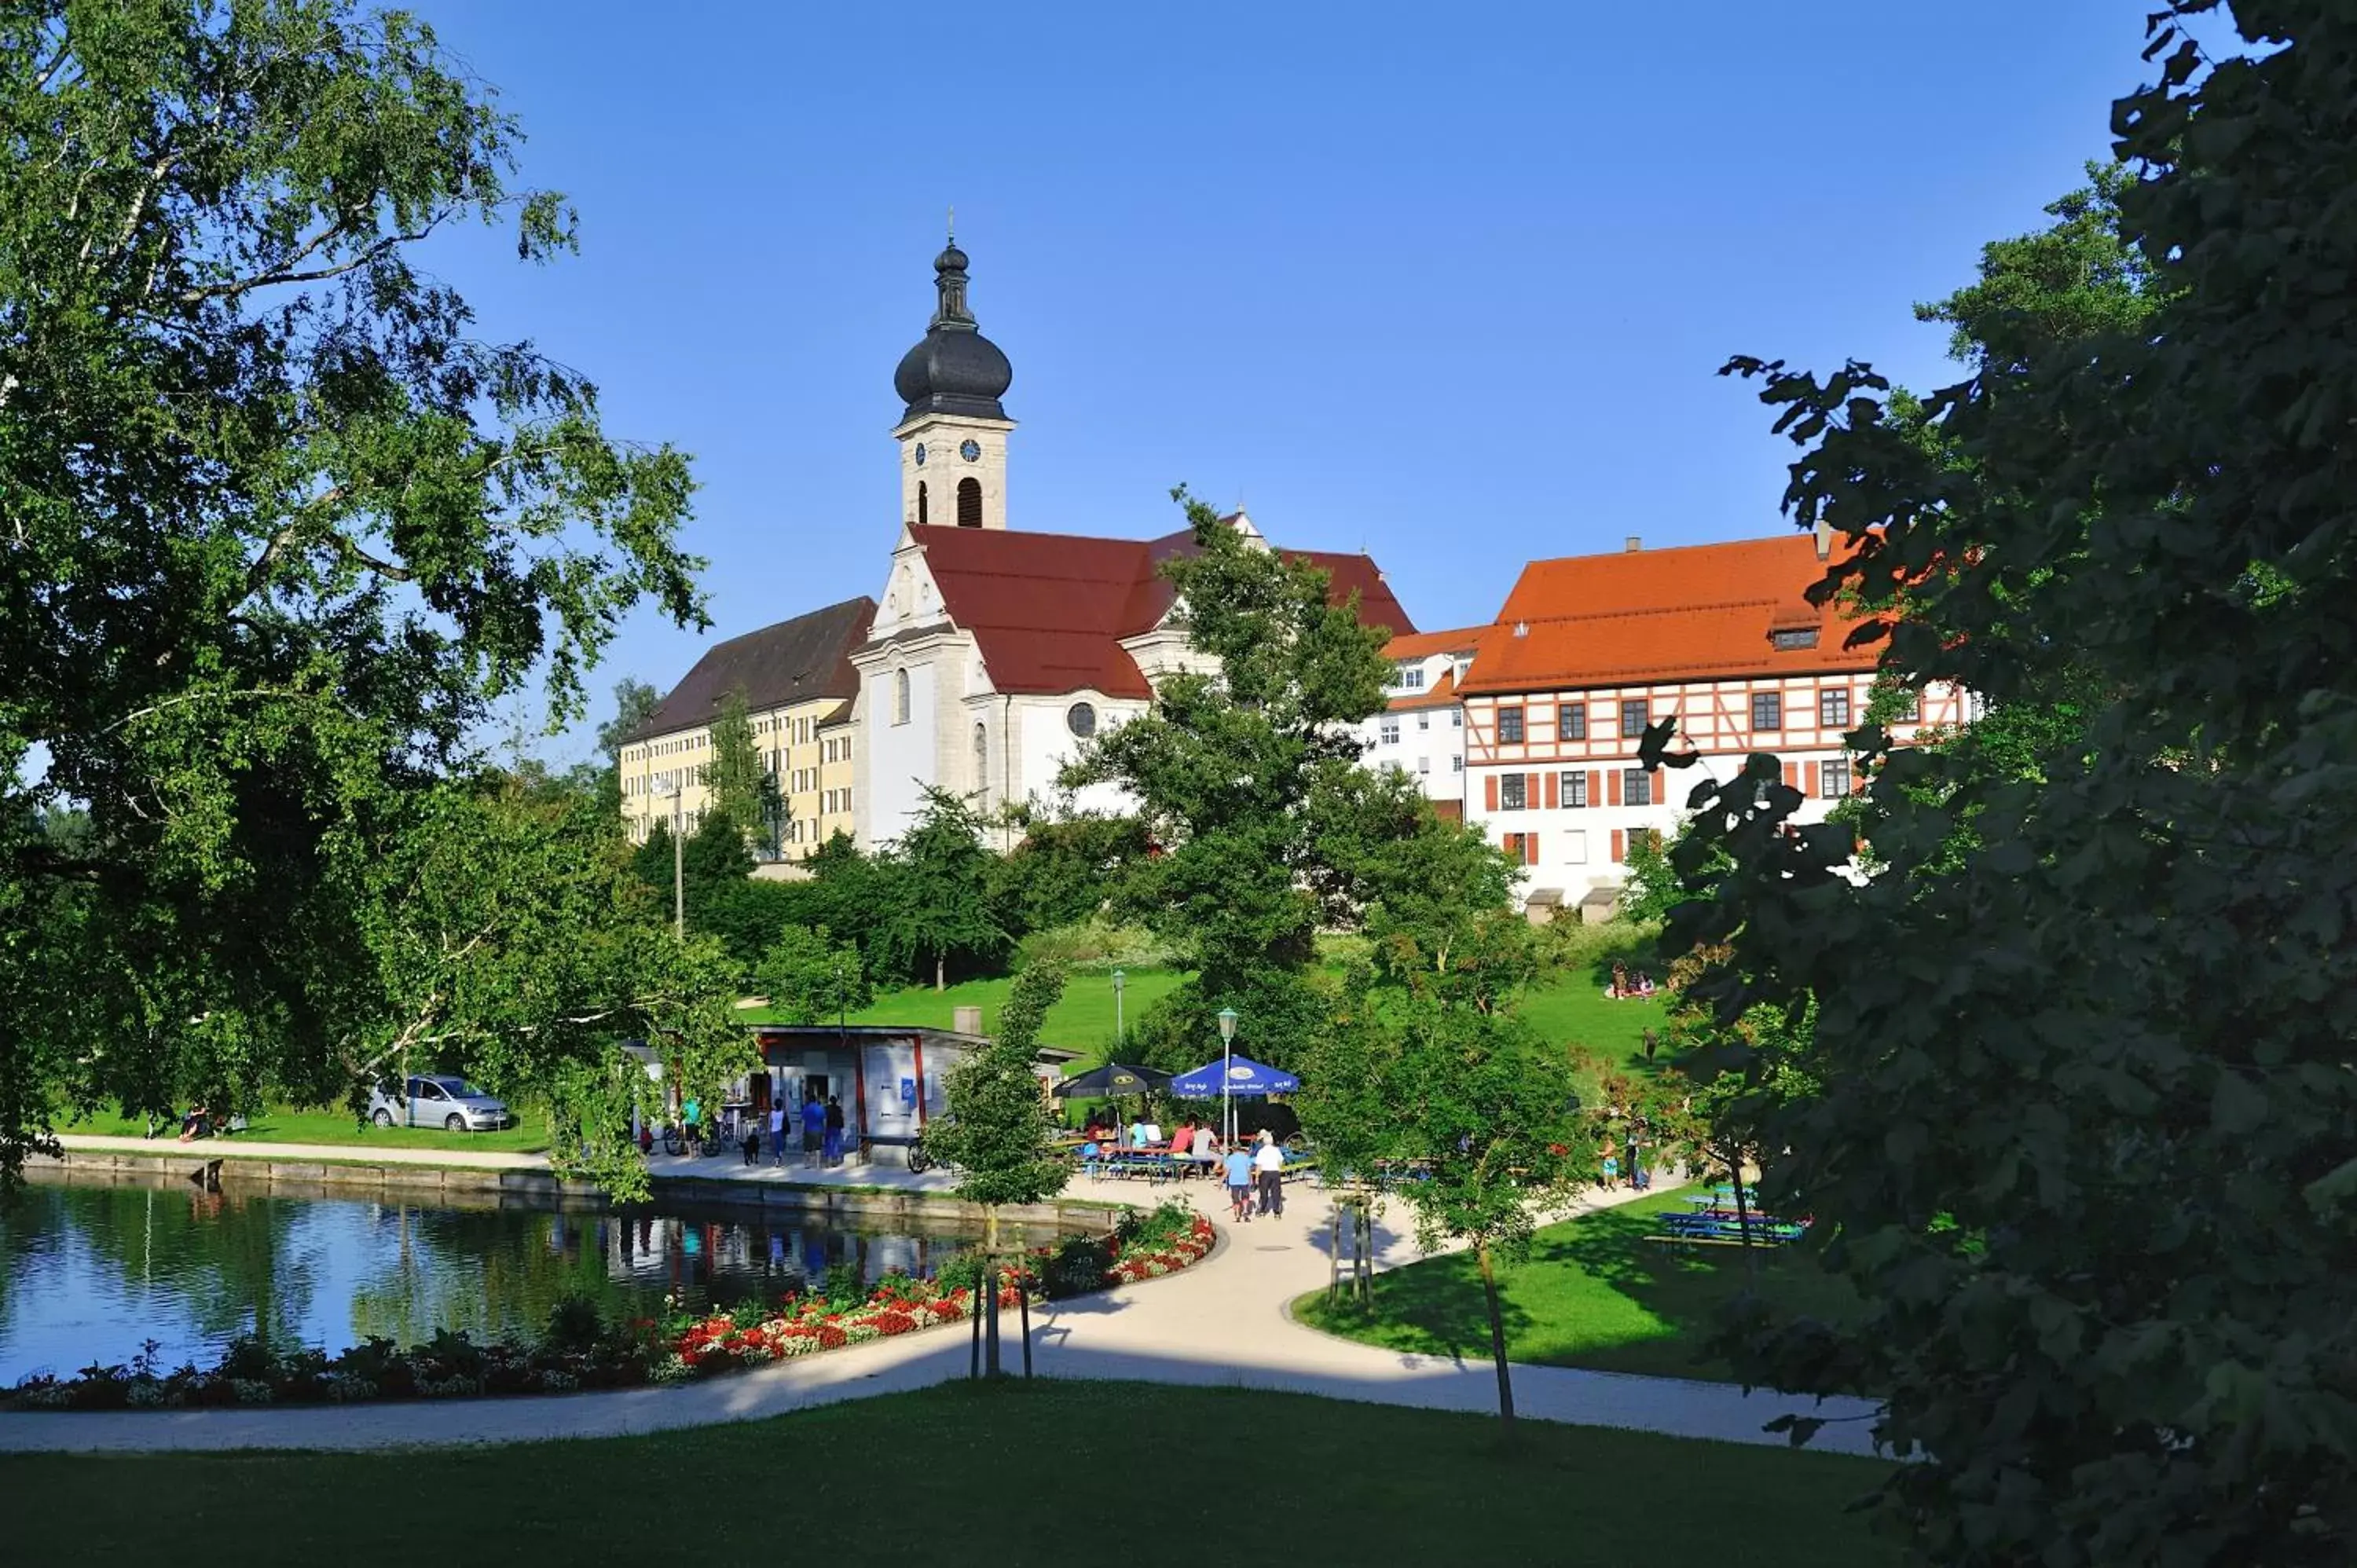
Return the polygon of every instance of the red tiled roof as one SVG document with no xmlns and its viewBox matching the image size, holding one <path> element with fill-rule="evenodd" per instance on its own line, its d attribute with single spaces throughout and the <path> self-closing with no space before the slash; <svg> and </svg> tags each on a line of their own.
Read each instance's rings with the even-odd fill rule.
<svg viewBox="0 0 2357 1568">
<path fill-rule="evenodd" d="M 1472 652 L 1487 628 L 1476 627 L 1442 631 L 1396 634 L 1383 649 L 1385 656 L 1395 660 L 1429 657 L 1446 653 Z"/>
<path fill-rule="evenodd" d="M 1389 711 L 1410 710 L 1452 704 L 1458 701 L 1455 671 L 1447 671 L 1429 687 L 1423 690 L 1390 697 L 1386 705 Z"/>
<path fill-rule="evenodd" d="M 1163 560 L 1196 553 L 1191 532 L 1140 541 L 931 525 L 911 525 L 950 618 L 974 636 L 995 687 L 1001 692 L 1055 693 L 1087 688 L 1113 696 L 1148 698 L 1151 687 L 1119 641 L 1146 633 L 1160 622 L 1173 602 L 1172 585 L 1157 570 Z M 1407 618 L 1370 557 L 1286 552 L 1329 572 L 1332 602 L 1342 603 L 1352 590 L 1360 592 L 1361 623 L 1413 632 Z"/>
<path fill-rule="evenodd" d="M 1804 592 L 1826 572 L 1810 534 L 1534 562 L 1526 566 L 1494 625 L 1485 629 L 1462 690 L 1469 693 L 1540 691 L 1873 668 L 1878 650 L 1843 647 L 1854 623 L 1837 605 L 1810 606 Z M 1770 634 L 1814 627 L 1818 634 L 1814 647 L 1779 650 Z"/>
</svg>

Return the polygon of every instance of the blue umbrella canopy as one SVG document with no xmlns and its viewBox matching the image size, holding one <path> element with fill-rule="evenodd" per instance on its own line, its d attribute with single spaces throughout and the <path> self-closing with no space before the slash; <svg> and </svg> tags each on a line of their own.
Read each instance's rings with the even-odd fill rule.
<svg viewBox="0 0 2357 1568">
<path fill-rule="evenodd" d="M 1216 1060 L 1171 1079 L 1168 1087 L 1170 1093 L 1187 1099 L 1217 1099 L 1224 1092 L 1232 1097 L 1245 1098 L 1297 1092 L 1300 1087 L 1297 1076 L 1238 1055 L 1228 1060 Z"/>
</svg>

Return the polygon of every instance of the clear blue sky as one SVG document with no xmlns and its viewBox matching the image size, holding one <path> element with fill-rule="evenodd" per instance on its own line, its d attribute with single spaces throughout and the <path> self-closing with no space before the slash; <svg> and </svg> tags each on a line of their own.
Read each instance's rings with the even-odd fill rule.
<svg viewBox="0 0 2357 1568">
<path fill-rule="evenodd" d="M 545 270 L 517 266 L 502 237 L 441 244 L 434 263 L 476 303 L 488 335 L 529 338 L 599 381 L 611 429 L 691 451 L 701 487 L 690 542 L 706 558 L 716 638 L 880 587 L 899 509 L 891 371 L 932 309 L 930 263 L 953 201 L 978 320 L 1013 361 L 1009 513 L 1017 528 L 1141 537 L 1176 525 L 1167 490 L 1182 480 L 1291 545 L 1372 551 L 1421 627 L 1486 622 L 1527 558 L 1772 532 L 1788 452 L 1744 387 L 1713 373 L 1733 351 L 1822 365 L 1856 355 L 1921 385 L 1943 375 L 1943 336 L 1909 309 L 1967 279 L 1982 242 L 2026 230 L 2105 147 L 2108 101 L 2141 80 L 2142 4 L 1982 0 L 1964 7 L 1863 0 L 1687 5 L 696 5 L 424 0 L 419 9 L 526 124 L 525 176 L 578 202 L 584 253 Z M 594 675 L 597 707 L 623 673 L 669 688 L 707 640 L 640 614 Z M 580 730 L 548 753 L 587 755 Z"/>
</svg>

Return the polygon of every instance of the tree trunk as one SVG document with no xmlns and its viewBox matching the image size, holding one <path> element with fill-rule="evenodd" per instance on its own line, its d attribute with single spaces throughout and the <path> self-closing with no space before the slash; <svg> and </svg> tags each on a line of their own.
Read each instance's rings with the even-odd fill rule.
<svg viewBox="0 0 2357 1568">
<path fill-rule="evenodd" d="M 978 1380 L 982 1373 L 983 1305 L 981 1297 L 982 1277 L 978 1270 L 972 1305 L 972 1318 L 970 1357 L 970 1377 Z"/>
<path fill-rule="evenodd" d="M 996 1205 L 985 1208 L 985 1265 L 981 1275 L 986 1283 L 987 1299 L 985 1308 L 987 1318 L 985 1335 L 985 1369 L 987 1376 L 996 1378 L 1001 1371 L 998 1246 L 998 1227 Z"/>
<path fill-rule="evenodd" d="M 1509 1362 L 1502 1329 L 1501 1310 L 1496 1283 L 1492 1252 L 1485 1240 L 1477 1247 L 1477 1256 L 1484 1290 L 1499 1391 L 1500 1412 L 1503 1432 L 1509 1438 L 1513 1434 L 1514 1408 Z"/>
<path fill-rule="evenodd" d="M 945 952 L 937 951 L 935 964 L 935 987 L 937 993 L 945 990 Z"/>
<path fill-rule="evenodd" d="M 1741 1249 L 1749 1280 L 1756 1284 L 1758 1271 L 1743 1177 L 1741 1151 L 1739 1146 L 1727 1151 L 1727 1161 L 1732 1176 Z"/>
</svg>

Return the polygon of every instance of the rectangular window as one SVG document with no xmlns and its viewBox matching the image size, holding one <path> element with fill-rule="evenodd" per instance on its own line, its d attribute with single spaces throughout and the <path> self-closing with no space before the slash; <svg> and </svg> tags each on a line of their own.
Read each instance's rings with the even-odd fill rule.
<svg viewBox="0 0 2357 1568">
<path fill-rule="evenodd" d="M 1510 858 L 1518 864 L 1522 863 L 1526 859 L 1525 847 L 1525 835 L 1521 833 L 1502 834 L 1501 848 Z"/>
<path fill-rule="evenodd" d="M 1521 706 L 1501 708 L 1498 710 L 1498 742 L 1502 745 L 1522 743 L 1524 737 L 1524 711 Z"/>
<path fill-rule="evenodd" d="M 1820 726 L 1826 728 L 1846 728 L 1850 723 L 1850 693 L 1846 687 L 1821 689 L 1819 695 Z"/>
<path fill-rule="evenodd" d="M 1837 799 L 1850 793 L 1852 784 L 1850 762 L 1846 758 L 1824 761 L 1820 769 L 1820 795 L 1826 799 Z"/>
<path fill-rule="evenodd" d="M 1781 697 L 1780 693 L 1754 693 L 1750 699 L 1750 713 L 1751 729 L 1755 732 L 1781 730 Z"/>
<path fill-rule="evenodd" d="M 1416 760 L 1416 770 L 1419 775 L 1428 775 L 1431 771 L 1430 758 L 1426 757 L 1419 757 Z"/>
<path fill-rule="evenodd" d="M 1419 731 L 1428 731 L 1430 727 L 1430 716 L 1428 713 L 1421 713 L 1417 714 L 1417 727 Z"/>
<path fill-rule="evenodd" d="M 1893 722 L 1911 724 L 1920 722 L 1921 711 L 1921 694 L 1911 689 L 1904 689 L 1898 695 L 1898 711 L 1893 714 Z"/>
<path fill-rule="evenodd" d="M 1384 745 L 1398 745 L 1401 736 L 1401 725 L 1396 717 L 1387 716 L 1379 720 L 1379 743 Z"/>
<path fill-rule="evenodd" d="M 1585 740 L 1587 736 L 1587 708 L 1585 703 L 1567 703 L 1560 705 L 1558 715 L 1558 734 L 1561 740 Z"/>
<path fill-rule="evenodd" d="M 1425 684 L 1425 672 L 1421 663 L 1404 663 L 1396 667 L 1395 685 L 1399 690 L 1421 690 Z"/>
<path fill-rule="evenodd" d="M 1776 650 L 1784 651 L 1802 650 L 1816 647 L 1819 639 L 1818 628 L 1782 628 L 1771 630 L 1771 645 Z"/>
<path fill-rule="evenodd" d="M 1643 768 L 1630 768 L 1622 771 L 1622 804 L 1628 806 L 1648 806 L 1652 804 L 1652 776 Z"/>
<path fill-rule="evenodd" d="M 1463 724 L 1463 714 L 1461 709 L 1452 709 L 1450 714 L 1451 727 L 1461 728 Z"/>
<path fill-rule="evenodd" d="M 1641 738 L 1649 724 L 1648 704 L 1642 700 L 1623 700 L 1620 706 L 1620 732 L 1622 738 Z"/>
<path fill-rule="evenodd" d="M 1459 773 L 1463 772 L 1464 760 L 1461 755 L 1450 757 L 1451 773 Z"/>
<path fill-rule="evenodd" d="M 1525 776 L 1519 773 L 1504 775 L 1500 781 L 1500 810 L 1519 811 L 1526 809 Z"/>
<path fill-rule="evenodd" d="M 1574 770 L 1562 773 L 1560 784 L 1562 805 L 1566 808 L 1586 808 L 1589 803 L 1587 797 L 1587 776 L 1585 771 Z"/>
</svg>

